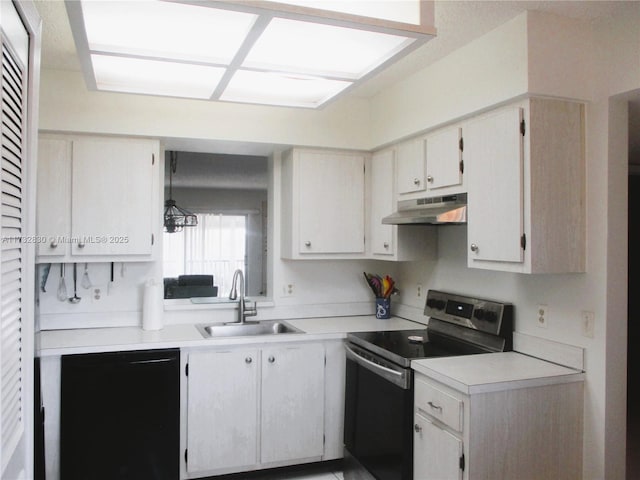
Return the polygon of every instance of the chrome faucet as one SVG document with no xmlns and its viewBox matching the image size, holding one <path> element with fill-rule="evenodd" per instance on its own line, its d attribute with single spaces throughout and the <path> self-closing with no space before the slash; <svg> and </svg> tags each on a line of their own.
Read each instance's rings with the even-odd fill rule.
<svg viewBox="0 0 640 480">
<path fill-rule="evenodd" d="M 229 297 L 230 300 L 238 300 L 238 321 L 233 323 L 246 324 L 246 317 L 257 315 L 257 307 L 255 303 L 251 307 L 245 297 L 245 285 L 243 273 L 241 269 L 236 269 L 233 275 L 232 285 Z M 238 297 L 238 283 L 240 292 Z"/>
</svg>

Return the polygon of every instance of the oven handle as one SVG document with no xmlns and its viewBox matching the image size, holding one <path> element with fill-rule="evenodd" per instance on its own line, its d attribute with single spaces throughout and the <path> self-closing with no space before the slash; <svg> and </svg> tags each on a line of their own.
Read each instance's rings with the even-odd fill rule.
<svg viewBox="0 0 640 480">
<path fill-rule="evenodd" d="M 346 353 L 347 358 L 352 360 L 388 380 L 404 389 L 410 388 L 410 381 L 407 377 L 406 373 L 394 370 L 378 364 L 367 359 L 359 355 L 347 345 L 345 345 Z"/>
</svg>

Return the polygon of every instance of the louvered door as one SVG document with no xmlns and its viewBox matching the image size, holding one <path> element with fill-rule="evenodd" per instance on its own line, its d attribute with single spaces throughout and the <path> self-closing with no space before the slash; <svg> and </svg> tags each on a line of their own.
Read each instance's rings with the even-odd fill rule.
<svg viewBox="0 0 640 480">
<path fill-rule="evenodd" d="M 25 39 L 28 46 L 28 36 L 23 26 L 24 37 L 19 35 L 16 49 L 2 37 L 1 139 L 0 195 L 1 199 L 0 228 L 0 419 L 2 472 L 4 472 L 24 432 L 24 414 L 22 410 L 24 389 L 22 345 L 23 294 L 25 246 L 24 211 L 24 177 L 26 126 L 26 87 L 27 83 L 26 60 L 21 58 Z"/>
</svg>

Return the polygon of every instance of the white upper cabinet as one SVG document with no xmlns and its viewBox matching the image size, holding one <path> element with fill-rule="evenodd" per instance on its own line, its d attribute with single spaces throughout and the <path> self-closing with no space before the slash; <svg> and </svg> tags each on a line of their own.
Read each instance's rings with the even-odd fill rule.
<svg viewBox="0 0 640 480">
<path fill-rule="evenodd" d="M 282 165 L 282 257 L 292 259 L 353 258 L 363 258 L 365 253 L 365 160 L 368 154 L 355 152 L 294 149 L 284 155 Z"/>
<path fill-rule="evenodd" d="M 377 259 L 401 261 L 418 260 L 435 260 L 437 256 L 437 227 L 420 225 L 410 226 L 382 224 L 382 219 L 396 210 L 395 193 L 393 188 L 395 167 L 395 148 L 375 152 L 371 158 L 370 174 L 371 188 L 370 228 L 370 249 L 371 257 Z"/>
<path fill-rule="evenodd" d="M 37 196 L 37 231 L 39 239 L 37 246 L 37 254 L 40 259 L 46 257 L 51 261 L 62 259 L 70 253 L 69 243 L 64 242 L 64 238 L 57 238 L 62 235 L 66 236 L 70 234 L 71 228 L 71 142 L 62 139 L 40 138 L 38 145 Z"/>
<path fill-rule="evenodd" d="M 468 192 L 468 266 L 472 267 L 526 273 L 563 273 L 584 271 L 585 239 L 585 210 L 584 125 L 582 104 L 562 101 L 533 98 L 483 115 L 465 125 L 464 150 Z"/>
<path fill-rule="evenodd" d="M 143 261 L 152 259 L 155 231 L 159 229 L 161 199 L 159 192 L 159 142 L 153 140 L 122 138 L 44 136 L 40 140 L 37 204 L 38 262 L 118 261 Z"/>
<path fill-rule="evenodd" d="M 458 125 L 438 130 L 426 136 L 426 173 L 427 189 L 430 194 L 437 195 L 443 195 L 463 192 L 463 180 L 462 129 Z"/>
<path fill-rule="evenodd" d="M 393 213 L 395 209 L 393 182 L 395 166 L 395 153 L 393 149 L 373 153 L 371 160 L 371 230 L 370 234 L 371 244 L 371 252 L 374 256 L 379 255 L 392 255 L 396 252 L 394 238 L 396 231 L 396 226 L 381 224 L 381 219 Z"/>
<path fill-rule="evenodd" d="M 396 176 L 397 192 L 398 196 L 402 197 L 409 194 L 424 193 L 426 189 L 425 166 L 425 146 L 423 138 L 415 138 L 402 142 L 396 146 L 397 164 Z"/>
<path fill-rule="evenodd" d="M 521 246 L 521 239 L 524 234 L 523 183 L 523 166 L 524 162 L 523 139 L 520 129 L 523 113 L 521 108 L 515 107 L 496 112 L 471 122 L 466 129 L 468 151 L 469 191 L 469 212 L 468 234 L 470 249 L 470 266 L 479 261 L 514 262 L 521 263 L 524 258 L 524 250 Z"/>
</svg>

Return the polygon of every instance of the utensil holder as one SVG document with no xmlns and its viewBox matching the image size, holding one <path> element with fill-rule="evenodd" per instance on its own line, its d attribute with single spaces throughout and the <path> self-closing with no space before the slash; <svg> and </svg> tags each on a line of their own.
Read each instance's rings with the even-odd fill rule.
<svg viewBox="0 0 640 480">
<path fill-rule="evenodd" d="M 389 319 L 391 315 L 390 306 L 390 298 L 385 298 L 377 297 L 376 300 L 376 310 L 375 314 L 377 319 Z"/>
</svg>

